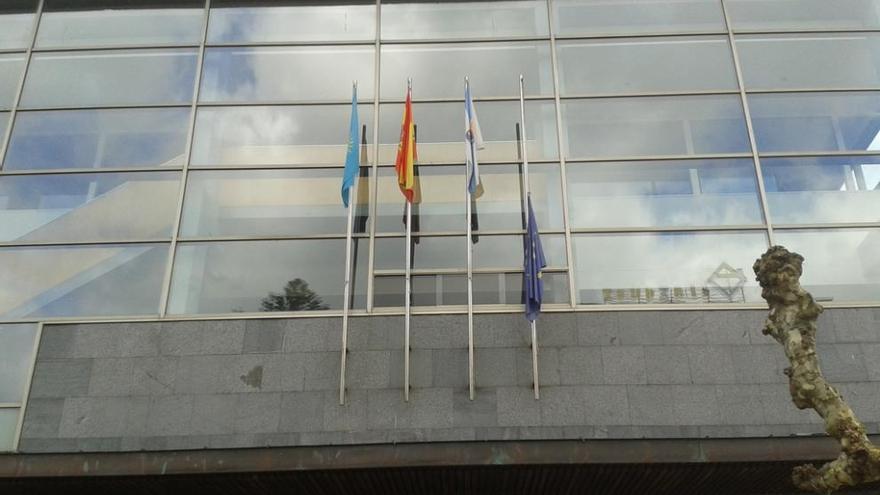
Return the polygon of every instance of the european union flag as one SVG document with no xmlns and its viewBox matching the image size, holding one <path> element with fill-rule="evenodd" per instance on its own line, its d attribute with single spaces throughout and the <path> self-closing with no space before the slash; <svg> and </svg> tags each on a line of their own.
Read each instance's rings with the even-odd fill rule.
<svg viewBox="0 0 880 495">
<path fill-rule="evenodd" d="M 527 200 L 528 206 L 528 220 L 524 246 L 524 267 L 523 292 L 526 311 L 526 318 L 530 321 L 534 321 L 539 317 L 543 295 L 543 289 L 542 270 L 547 267 L 531 201 L 530 195 Z"/>
<path fill-rule="evenodd" d="M 350 132 L 341 189 L 341 194 L 343 203 L 346 208 L 349 206 L 349 190 L 353 185 L 359 170 L 358 137 L 359 124 L 358 123 L 357 100 L 357 89 L 355 85 L 353 88 L 352 105 L 350 127 Z"/>
</svg>

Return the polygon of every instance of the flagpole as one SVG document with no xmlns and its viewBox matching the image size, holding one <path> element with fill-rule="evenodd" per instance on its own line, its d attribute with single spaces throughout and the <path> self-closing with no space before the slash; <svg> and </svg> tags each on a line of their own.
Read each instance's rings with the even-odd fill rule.
<svg viewBox="0 0 880 495">
<path fill-rule="evenodd" d="M 523 169 L 525 196 L 523 203 L 523 210 L 526 214 L 527 223 L 528 225 L 528 208 L 527 204 L 530 197 L 529 168 L 526 146 L 527 141 L 526 132 L 524 106 L 524 88 L 523 76 L 521 73 L 519 82 L 520 88 L 521 133 L 521 139 L 520 144 L 523 163 Z M 540 398 L 538 368 L 538 351 L 537 342 L 536 321 L 530 321 L 531 333 L 531 342 L 533 377 L 533 383 L 534 397 L 536 400 Z"/>
<path fill-rule="evenodd" d="M 404 398 L 407 403 L 409 401 L 410 383 L 410 318 L 411 276 L 411 260 L 412 256 L 411 235 L 411 227 L 412 205 L 411 201 L 406 200 L 406 237 L 405 241 L 406 245 L 405 266 L 405 328 L 404 363 L 405 368 L 404 373 Z M 407 83 L 408 97 L 411 93 L 411 89 L 412 85 L 411 78 L 407 78 Z"/>
<path fill-rule="evenodd" d="M 346 362 L 348 350 L 347 343 L 348 321 L 350 301 L 351 279 L 352 251 L 351 247 L 352 239 L 353 223 L 354 211 L 357 198 L 354 196 L 356 191 L 355 185 L 357 184 L 358 177 L 356 174 L 354 183 L 348 188 L 349 206 L 348 205 L 346 240 L 346 258 L 343 295 L 342 338 L 340 370 L 339 397 L 339 404 L 344 406 L 345 398 L 345 388 Z M 353 91 L 357 91 L 357 80 L 353 81 Z"/>
<path fill-rule="evenodd" d="M 471 206 L 472 195 L 469 189 L 469 174 L 466 156 L 465 167 L 466 219 L 467 227 L 467 234 L 465 240 L 467 247 L 467 308 L 468 330 L 468 370 L 469 398 L 472 402 L 475 398 L 474 354 L 474 335 L 473 312 L 473 247 L 471 239 L 472 233 L 471 214 L 472 216 L 472 204 Z M 469 82 L 468 77 L 465 77 L 465 92 L 468 93 L 469 89 Z"/>
</svg>

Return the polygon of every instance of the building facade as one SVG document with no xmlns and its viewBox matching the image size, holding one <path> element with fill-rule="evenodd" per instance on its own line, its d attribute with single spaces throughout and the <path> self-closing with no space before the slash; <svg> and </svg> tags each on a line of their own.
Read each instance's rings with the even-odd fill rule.
<svg viewBox="0 0 880 495">
<path fill-rule="evenodd" d="M 782 351 L 760 333 L 764 305 L 750 266 L 773 243 L 805 255 L 804 285 L 829 310 L 820 321 L 822 363 L 875 434 L 880 426 L 880 94 L 880 0 L 544 0 L 466 2 L 165 0 L 13 0 L 0 6 L 0 432 L 5 472 L 44 453 L 155 452 L 496 441 L 718 439 L 762 440 L 821 433 L 819 422 L 787 401 Z M 411 349 L 404 349 L 404 201 L 396 185 L 394 162 L 408 77 L 412 82 L 422 197 L 413 252 Z M 523 136 L 529 162 L 529 183 L 548 263 L 536 362 L 522 310 Z M 339 403 L 347 216 L 339 197 L 354 80 L 357 84 L 361 155 L 352 234 L 353 270 L 345 405 Z M 485 193 L 466 217 L 463 78 L 468 76 L 486 145 L 479 155 Z M 469 341 L 467 249 L 473 248 L 474 337 Z M 404 362 L 410 362 L 412 399 L 403 401 Z M 524 80 L 524 134 L 520 126 L 519 77 Z M 532 396 L 535 362 L 541 399 Z"/>
</svg>

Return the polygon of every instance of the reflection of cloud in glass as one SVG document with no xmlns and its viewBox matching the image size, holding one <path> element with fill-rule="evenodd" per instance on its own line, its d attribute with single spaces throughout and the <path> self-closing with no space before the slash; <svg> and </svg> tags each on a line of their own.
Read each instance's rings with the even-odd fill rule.
<svg viewBox="0 0 880 495">
<path fill-rule="evenodd" d="M 722 263 L 726 263 L 736 270 L 741 270 L 749 278 L 743 293 L 747 301 L 761 300 L 755 283 L 749 275 L 753 261 L 768 248 L 764 233 L 698 233 L 665 233 L 661 234 L 601 234 L 577 235 L 573 237 L 573 249 L 577 287 L 581 304 L 602 302 L 602 289 L 628 289 L 701 288 L 707 287 L 709 278 Z"/>
<path fill-rule="evenodd" d="M 14 54 L 6 55 L 0 54 L 0 109 L 8 109 L 12 107 L 24 66 L 24 56 L 19 54 Z"/>
<path fill-rule="evenodd" d="M 41 17 L 36 46 L 41 47 L 109 46 L 116 45 L 184 44 L 199 43 L 204 16 L 204 9 L 175 9 L 136 9 L 45 12 Z"/>
<path fill-rule="evenodd" d="M 402 3 L 390 3 L 382 5 L 382 39 L 429 39 L 539 36 L 548 34 L 546 7 L 544 1 L 525 1 Z"/>
<path fill-rule="evenodd" d="M 30 35 L 33 24 L 34 13 L 21 13 L 19 14 L 0 14 L 0 49 L 22 49 L 27 47 L 30 41 Z"/>
<path fill-rule="evenodd" d="M 610 1 L 553 0 L 554 19 L 557 35 L 596 34 L 627 34 L 669 32 L 703 32 L 725 30 L 725 25 L 720 3 L 701 0 L 671 1 L 617 0 Z"/>
<path fill-rule="evenodd" d="M 225 42 L 256 42 L 370 40 L 375 38 L 375 5 L 331 5 L 326 6 L 296 6 L 215 8 L 211 9 L 208 37 L 208 42 L 214 43 Z"/>
</svg>

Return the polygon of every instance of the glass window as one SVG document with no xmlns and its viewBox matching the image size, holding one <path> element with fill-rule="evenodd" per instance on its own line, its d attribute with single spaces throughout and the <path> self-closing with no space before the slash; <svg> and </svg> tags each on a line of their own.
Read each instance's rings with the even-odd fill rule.
<svg viewBox="0 0 880 495">
<path fill-rule="evenodd" d="M 172 44 L 198 44 L 201 40 L 204 12 L 204 2 L 177 2 L 176 8 L 129 8 L 119 2 L 82 2 L 67 10 L 62 4 L 53 9 L 52 3 L 47 4 L 47 10 L 41 16 L 36 42 L 36 47 L 75 47 Z"/>
<path fill-rule="evenodd" d="M 573 248 L 578 304 L 641 304 L 750 302 L 761 301 L 759 288 L 754 280 L 752 264 L 767 248 L 766 234 L 756 233 L 672 233 L 642 234 L 594 234 L 573 236 Z"/>
<path fill-rule="evenodd" d="M 738 29 L 752 29 L 757 30 L 780 29 L 872 29 L 880 27 L 880 2 L 875 0 L 727 0 L 727 6 L 733 28 Z"/>
<path fill-rule="evenodd" d="M 244 1 L 214 0 L 212 4 L 208 33 L 208 43 L 260 43 L 342 41 L 371 41 L 375 39 L 375 27 L 376 9 L 374 1 L 334 1 L 332 5 L 320 5 L 324 2 L 276 2 L 272 5 L 247 6 L 250 2 Z M 294 5 L 278 5 L 278 3 L 289 3 Z"/>
<path fill-rule="evenodd" d="M 0 54 L 0 109 L 11 109 L 14 104 L 25 62 L 25 56 L 21 54 L 10 54 L 6 55 Z"/>
<path fill-rule="evenodd" d="M 170 237 L 176 211 L 180 174 L 176 172 L 158 172 L 154 173 L 122 173 L 6 176 L 0 178 L 0 241 L 80 241 L 146 239 Z"/>
<path fill-rule="evenodd" d="M 237 48 L 210 48 L 206 50 L 200 100 L 208 102 L 350 100 L 352 92 L 351 83 L 353 79 L 358 81 L 358 94 L 361 101 L 371 101 L 373 94 L 374 47 L 273 47 Z"/>
<path fill-rule="evenodd" d="M 412 270 L 466 270 L 466 246 L 464 236 L 453 236 L 437 237 L 413 235 L 412 262 Z M 479 235 L 473 245 L 473 266 L 475 270 L 504 270 L 517 269 L 523 265 L 523 235 Z M 375 269 L 380 270 L 396 271 L 403 273 L 405 269 L 405 237 L 376 238 Z M 566 258 L 564 236 L 559 235 L 541 234 L 541 241 L 548 267 L 566 267 Z"/>
<path fill-rule="evenodd" d="M 721 6 L 719 0 L 677 0 L 667 1 L 645 0 L 553 0 L 553 14 L 555 30 L 557 36 L 621 34 L 699 32 L 724 31 L 725 27 Z"/>
<path fill-rule="evenodd" d="M 880 222 L 880 157 L 864 156 L 843 157 L 779 158 L 762 160 L 762 170 L 772 222 L 783 224 L 848 222 Z"/>
<path fill-rule="evenodd" d="M 26 49 L 30 46 L 31 40 L 31 34 L 34 22 L 36 4 L 36 0 L 6 0 L 0 7 L 0 50 Z"/>
<path fill-rule="evenodd" d="M 15 447 L 14 443 L 18 420 L 19 408 L 2 408 L 0 411 L 0 452 L 9 451 L 13 451 Z"/>
<path fill-rule="evenodd" d="M 537 0 L 523 1 L 511 1 L 456 2 L 382 2 L 382 39 L 433 39 L 490 38 L 524 36 L 548 36 L 547 10 L 545 2 Z"/>
<path fill-rule="evenodd" d="M 467 282 L 466 275 L 454 274 L 411 275 L 412 305 L 418 307 L 430 306 L 467 305 Z M 522 273 L 489 273 L 487 274 L 475 274 L 473 278 L 473 291 L 474 303 L 479 305 L 498 304 L 516 305 L 523 304 L 522 291 Z M 404 307 L 405 282 L 404 276 L 377 276 L 374 285 L 374 306 L 379 307 Z M 568 279 L 566 273 L 554 272 L 545 272 L 542 276 L 544 283 L 544 304 L 568 303 Z"/>
<path fill-rule="evenodd" d="M 728 39 L 719 37 L 687 37 L 683 38 L 657 38 L 574 41 L 557 43 L 561 95 L 596 94 L 624 94 L 629 93 L 728 90 L 738 89 Z"/>
<path fill-rule="evenodd" d="M 854 229 L 848 230 L 803 231 L 775 231 L 775 241 L 788 249 L 799 253 L 805 258 L 801 283 L 819 301 L 868 301 L 875 302 L 880 300 L 880 258 L 877 254 L 880 250 L 880 229 Z"/>
<path fill-rule="evenodd" d="M 8 129 L 10 113 L 8 112 L 0 112 L 0 149 L 2 149 L 5 139 L 6 133 Z"/>
<path fill-rule="evenodd" d="M 630 98 L 605 98 L 585 100 L 569 100 L 561 102 L 567 156 L 572 158 L 648 156 L 655 155 L 689 155 L 746 152 L 750 149 L 740 96 L 721 96 L 652 97 Z"/>
<path fill-rule="evenodd" d="M 880 93 L 866 92 L 850 93 L 770 94 L 749 95 L 749 100 L 757 147 L 761 152 L 785 152 L 871 150 L 880 150 L 880 140 L 877 136 L 880 131 Z"/>
<path fill-rule="evenodd" d="M 351 108 L 351 104 L 340 105 L 286 106 L 260 106 L 229 108 L 199 108 L 197 115 L 192 155 L 192 165 L 230 166 L 235 165 L 249 166 L 272 165 L 328 165 L 343 166 L 346 154 Z M 369 127 L 372 123 L 373 106 L 361 104 L 358 109 L 361 125 L 362 144 L 364 136 L 373 136 Z M 362 145 L 361 164 L 372 160 L 372 146 Z"/>
<path fill-rule="evenodd" d="M 523 206 L 524 193 L 521 178 L 522 164 L 506 164 L 480 166 L 480 173 L 484 188 L 484 195 L 477 199 L 472 211 L 475 215 L 476 230 L 484 232 L 525 229 Z M 562 206 L 561 184 L 559 166 L 555 164 L 530 163 L 529 168 L 531 196 L 539 231 L 564 229 Z"/>
<path fill-rule="evenodd" d="M 569 164 L 567 168 L 569 211 L 572 228 L 700 226 L 762 224 L 762 218 L 756 183 L 754 166 L 751 160 L 705 160 L 624 162 Z"/>
<path fill-rule="evenodd" d="M 345 239 L 330 239 L 325 240 L 265 241 L 184 244 L 179 246 L 174 268 L 169 311 L 176 314 L 191 313 L 227 313 L 273 311 L 309 311 L 342 308 L 345 259 Z M 368 252 L 366 240 L 353 240 L 353 308 L 365 308 L 366 275 Z"/>
<path fill-rule="evenodd" d="M 524 260 L 523 244 L 525 239 L 525 235 L 480 235 L 473 245 L 473 265 L 475 270 L 496 269 L 515 269 L 523 266 Z M 540 238 L 548 268 L 563 268 L 567 266 L 565 244 L 565 239 L 563 235 L 541 234 Z"/>
<path fill-rule="evenodd" d="M 340 194 L 341 168 L 328 169 L 267 170 L 247 171 L 192 171 L 188 179 L 181 230 L 183 236 L 269 235 L 312 235 L 345 234 L 347 227 L 347 210 L 342 206 Z M 367 232 L 369 190 L 369 167 L 362 167 L 357 187 L 357 200 L 353 232 Z"/>
<path fill-rule="evenodd" d="M 469 76 L 473 97 L 490 96 L 519 96 L 519 74 L 524 75 L 524 91 L 527 96 L 552 96 L 553 88 L 549 42 L 520 42 L 516 43 L 484 43 L 417 45 L 383 45 L 381 59 L 382 99 L 404 99 L 406 91 L 407 77 L 413 77 L 413 98 L 464 98 L 464 77 Z M 437 67 L 445 68 L 438 72 Z"/>
<path fill-rule="evenodd" d="M 6 170 L 81 168 L 170 167 L 179 167 L 183 165 L 190 115 L 190 108 L 158 108 L 154 109 L 121 109 L 18 112 L 4 165 Z"/>
<path fill-rule="evenodd" d="M 736 42 L 741 61 L 745 86 L 750 89 L 870 88 L 880 86 L 880 35 L 865 33 L 843 34 L 778 35 L 738 36 Z"/>
<path fill-rule="evenodd" d="M 157 315 L 168 249 L 167 245 L 155 244 L 131 245 L 108 245 L 94 246 L 17 247 L 0 249 L 0 315 L 6 318 L 78 316 Z"/>
<path fill-rule="evenodd" d="M 464 107 L 463 102 L 449 103 L 413 103 L 413 111 L 416 128 L 418 159 L 420 163 L 464 163 Z M 520 119 L 520 107 L 517 101 L 475 102 L 485 146 L 478 155 L 481 162 L 498 161 L 518 161 L 520 157 L 517 130 Z M 525 107 L 527 131 L 527 151 L 529 160 L 556 159 L 558 150 L 556 134 L 556 119 L 554 103 L 550 101 L 527 101 Z M 404 105 L 398 104 L 382 104 L 380 111 L 380 164 L 394 164 L 400 136 L 400 128 Z"/>
<path fill-rule="evenodd" d="M 21 403 L 24 393 L 25 386 L 33 359 L 35 345 L 36 325 L 30 324 L 6 324 L 0 326 L 0 403 Z"/>
<path fill-rule="evenodd" d="M 417 166 L 422 201 L 413 207 L 413 231 L 426 232 L 462 232 L 466 230 L 465 178 L 463 165 L 456 166 Z M 399 188 L 395 168 L 384 167 L 379 169 L 377 209 L 377 232 L 390 232 L 401 233 L 405 231 L 405 200 Z"/>
<path fill-rule="evenodd" d="M 34 54 L 31 60 L 22 97 L 22 107 L 59 107 L 189 103 L 192 99 L 196 69 L 197 53 L 196 49 L 150 49 L 140 50 L 39 53 Z"/>
</svg>

